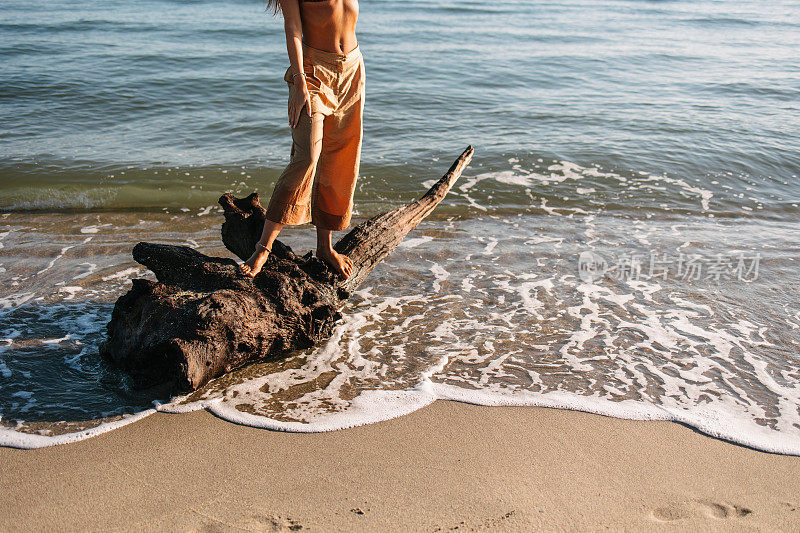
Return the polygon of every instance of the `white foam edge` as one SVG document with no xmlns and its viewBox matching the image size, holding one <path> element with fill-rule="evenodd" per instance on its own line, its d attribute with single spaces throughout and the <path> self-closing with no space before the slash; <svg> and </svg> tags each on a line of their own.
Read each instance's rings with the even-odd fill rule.
<svg viewBox="0 0 800 533">
<path fill-rule="evenodd" d="M 462 388 L 426 379 L 413 389 L 391 391 L 383 390 L 370 390 L 362 392 L 345 411 L 325 414 L 313 422 L 287 422 L 240 411 L 224 404 L 224 398 L 216 398 L 183 404 L 170 403 L 166 404 L 156 403 L 156 407 L 84 431 L 54 436 L 47 436 L 21 433 L 10 429 L 0 429 L 0 446 L 27 449 L 39 448 L 79 441 L 119 428 L 156 412 L 185 413 L 204 409 L 229 422 L 257 428 L 300 433 L 313 433 L 333 431 L 371 424 L 403 416 L 427 406 L 439 399 L 484 406 L 508 406 L 552 408 L 577 411 L 628 420 L 676 422 L 689 426 L 706 435 L 750 448 L 771 453 L 800 456 L 800 443 L 767 428 L 761 433 L 750 432 L 744 437 L 741 432 L 731 431 L 731 425 L 736 421 L 728 416 L 718 417 L 712 410 L 707 417 L 691 411 L 644 403 L 636 400 L 611 401 L 607 399 L 566 392 L 537 393 L 520 391 L 510 393 Z"/>
<path fill-rule="evenodd" d="M 93 437 L 116 429 L 139 420 L 156 412 L 156 408 L 147 410 L 128 415 L 118 420 L 103 423 L 95 427 L 81 431 L 50 436 L 37 434 L 24 433 L 8 428 L 0 428 L 0 446 L 21 449 L 36 449 L 75 442 Z"/>
<path fill-rule="evenodd" d="M 735 418 L 713 416 L 719 414 L 710 410 L 708 405 L 696 407 L 691 411 L 646 403 L 635 400 L 612 401 L 607 399 L 566 392 L 533 393 L 521 391 L 510 393 L 467 389 L 440 383 L 431 383 L 431 388 L 437 399 L 441 399 L 486 406 L 519 406 L 553 408 L 578 411 L 621 419 L 648 421 L 668 421 L 687 425 L 706 435 L 757 450 L 779 454 L 800 456 L 800 442 L 773 430 L 764 428 L 763 432 L 748 432 L 744 436 L 741 431 L 733 431 L 731 427 L 735 424 Z M 706 411 L 708 416 L 704 416 L 697 411 Z"/>
</svg>

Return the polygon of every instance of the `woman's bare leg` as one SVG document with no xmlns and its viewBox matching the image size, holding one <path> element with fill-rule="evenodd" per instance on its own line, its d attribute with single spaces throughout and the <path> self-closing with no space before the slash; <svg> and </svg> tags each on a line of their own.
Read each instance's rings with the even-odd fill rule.
<svg viewBox="0 0 800 533">
<path fill-rule="evenodd" d="M 324 229 L 317 226 L 317 256 L 325 261 L 332 266 L 337 273 L 346 279 L 351 275 L 353 266 L 351 259 L 348 257 L 335 251 L 332 246 L 332 230 Z"/>
<path fill-rule="evenodd" d="M 283 224 L 277 223 L 266 218 L 261 237 L 259 241 L 264 247 L 256 246 L 256 249 L 247 261 L 239 265 L 242 273 L 251 277 L 253 277 L 258 274 L 266 261 L 271 251 L 272 246 L 279 233 L 283 227 Z"/>
</svg>

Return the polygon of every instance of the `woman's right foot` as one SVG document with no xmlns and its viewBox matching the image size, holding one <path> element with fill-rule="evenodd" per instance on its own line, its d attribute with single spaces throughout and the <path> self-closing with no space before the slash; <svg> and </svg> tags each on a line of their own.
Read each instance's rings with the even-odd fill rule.
<svg viewBox="0 0 800 533">
<path fill-rule="evenodd" d="M 349 278 L 352 272 L 353 266 L 352 260 L 345 255 L 337 252 L 331 248 L 317 248 L 317 256 L 327 262 L 335 271 L 338 274 L 345 279 Z"/>
<path fill-rule="evenodd" d="M 261 270 L 268 258 L 271 250 L 266 250 L 258 246 L 257 246 L 255 251 L 248 260 L 238 266 L 241 273 L 252 278 L 256 276 Z"/>
</svg>

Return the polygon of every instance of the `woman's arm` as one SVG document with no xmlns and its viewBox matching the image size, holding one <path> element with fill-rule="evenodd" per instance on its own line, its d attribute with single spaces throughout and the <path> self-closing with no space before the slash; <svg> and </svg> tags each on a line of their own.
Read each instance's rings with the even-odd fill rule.
<svg viewBox="0 0 800 533">
<path fill-rule="evenodd" d="M 281 10 L 283 14 L 287 49 L 288 54 L 293 73 L 293 83 L 297 90 L 293 91 L 289 103 L 289 123 L 292 128 L 296 127 L 301 113 L 304 107 L 309 116 L 311 116 L 310 106 L 310 97 L 303 72 L 302 35 L 302 22 L 299 5 L 299 0 L 280 0 Z"/>
</svg>

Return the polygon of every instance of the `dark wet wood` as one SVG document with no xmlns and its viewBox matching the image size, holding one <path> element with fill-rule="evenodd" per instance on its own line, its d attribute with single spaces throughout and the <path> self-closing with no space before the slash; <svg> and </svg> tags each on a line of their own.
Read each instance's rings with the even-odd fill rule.
<svg viewBox="0 0 800 533">
<path fill-rule="evenodd" d="M 207 256 L 189 247 L 140 242 L 133 249 L 133 259 L 152 270 L 158 282 L 134 278 L 132 289 L 116 302 L 100 352 L 104 357 L 129 373 L 139 388 L 169 383 L 175 392 L 197 389 L 211 379 L 253 361 L 309 347 L 330 336 L 343 301 L 363 282 L 366 277 L 442 200 L 471 159 L 474 150 L 470 145 L 459 157 L 444 176 L 424 195 L 416 201 L 363 222 L 343 237 L 334 247 L 353 261 L 353 271 L 350 279 L 342 280 L 322 261 L 308 253 L 300 257 L 277 240 L 262 271 L 252 279 L 241 274 L 234 259 Z M 261 234 L 265 213 L 256 192 L 241 200 L 226 194 L 219 199 L 225 218 L 221 232 L 225 247 L 244 261 L 250 257 Z"/>
</svg>

